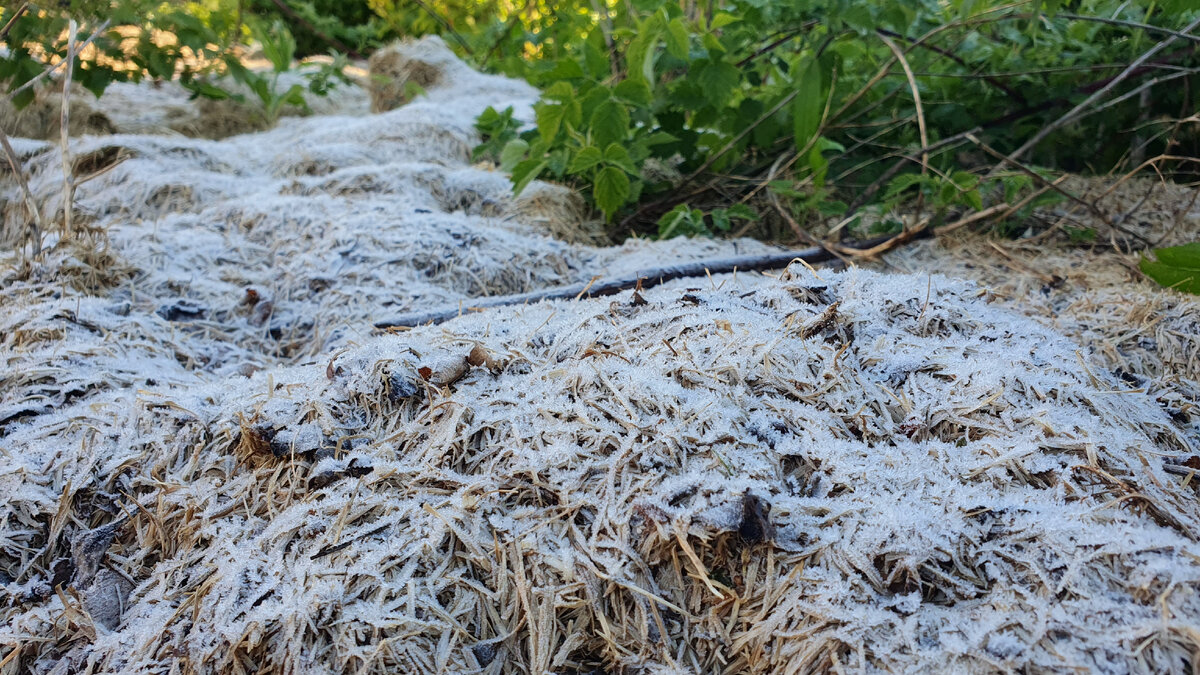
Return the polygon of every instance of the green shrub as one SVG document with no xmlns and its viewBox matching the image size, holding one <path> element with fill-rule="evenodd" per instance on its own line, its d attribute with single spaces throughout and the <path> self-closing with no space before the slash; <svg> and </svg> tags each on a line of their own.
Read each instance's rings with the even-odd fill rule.
<svg viewBox="0 0 1200 675">
<path fill-rule="evenodd" d="M 517 192 L 537 176 L 576 185 L 611 223 L 621 214 L 624 225 L 645 229 L 668 215 L 678 231 L 707 231 L 686 204 L 670 192 L 681 190 L 714 203 L 741 199 L 767 185 L 779 194 L 791 190 L 791 204 L 820 218 L 840 216 L 864 196 L 862 189 L 884 180 L 869 196 L 885 208 L 917 195 L 940 210 L 977 208 L 1012 191 L 1013 182 L 977 175 L 990 158 L 964 138 L 934 150 L 925 169 L 913 160 L 901 175 L 889 179 L 885 159 L 973 130 L 1000 153 L 1011 152 L 1163 37 L 1163 33 L 1057 13 L 1058 3 L 1010 5 L 994 1 L 895 0 L 888 2 L 730 0 L 702 5 L 646 1 L 614 4 L 605 17 L 568 4 L 559 23 L 515 20 L 526 32 L 522 38 L 499 42 L 490 60 L 496 69 L 519 73 L 544 90 L 536 109 L 536 128 L 517 134 L 511 124 L 495 135 L 482 123 L 482 152 L 512 171 Z M 1133 95 L 1059 130 L 1022 160 L 1061 171 L 1104 171 L 1116 166 L 1128 153 L 1139 119 L 1157 121 L 1188 107 L 1186 87 L 1158 87 L 1148 110 Z M 1149 1 L 1083 0 L 1071 3 L 1074 11 L 1101 18 L 1152 23 L 1177 31 L 1197 12 L 1184 2 L 1171 8 Z M 1200 85 L 1194 70 L 1200 61 L 1194 48 L 1181 43 L 1163 59 L 1178 82 Z M 916 78 L 919 104 L 889 42 L 897 47 Z M 1115 100 L 1146 80 L 1141 76 L 1112 92 Z M 1162 134 L 1149 142 L 1150 153 L 1165 148 L 1169 138 Z M 511 51 L 537 58 L 510 61 Z M 785 177 L 771 174 L 782 164 Z M 891 62 L 890 73 L 876 77 Z"/>
</svg>

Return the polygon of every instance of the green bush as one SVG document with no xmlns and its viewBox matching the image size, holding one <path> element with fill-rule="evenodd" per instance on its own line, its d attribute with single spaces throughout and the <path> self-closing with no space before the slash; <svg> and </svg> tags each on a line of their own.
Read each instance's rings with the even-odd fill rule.
<svg viewBox="0 0 1200 675">
<path fill-rule="evenodd" d="M 478 67 L 528 79 L 542 89 L 534 128 L 524 129 L 508 113 L 490 110 L 477 123 L 485 141 L 477 152 L 511 170 L 517 191 L 536 178 L 563 181 L 578 188 L 613 225 L 614 233 L 711 233 L 762 215 L 766 196 L 810 221 L 840 220 L 870 202 L 885 209 L 910 199 L 943 214 L 1019 197 L 1040 185 L 1015 180 L 1033 167 L 1048 171 L 1105 172 L 1137 155 L 1196 153 L 1198 135 L 1170 122 L 1196 108 L 1200 54 L 1193 39 L 1176 40 L 1109 91 L 1107 85 L 1142 54 L 1200 15 L 1194 0 L 896 0 L 863 2 L 852 0 L 599 0 L 447 0 L 340 2 L 328 0 L 213 0 L 185 3 L 79 0 L 13 17 L 11 8 L 0 13 L 8 50 L 0 59 L 0 83 L 11 92 L 43 71 L 52 55 L 62 55 L 68 16 L 79 21 L 82 41 L 104 20 L 111 23 L 93 42 L 101 58 L 76 63 L 75 80 L 98 94 L 111 80 L 177 77 L 200 95 L 225 96 L 205 75 L 226 71 L 249 87 L 270 119 L 284 103 L 301 104 L 303 91 L 276 91 L 273 76 L 247 73 L 229 50 L 272 21 L 285 21 L 300 35 L 286 54 L 297 56 L 339 45 L 346 51 L 366 51 L 390 37 L 438 33 Z M 1098 91 L 1108 92 L 1088 113 L 1061 127 L 1020 158 L 1026 167 L 1005 172 L 991 171 L 996 156 L 1011 153 L 1060 116 Z M 318 75 L 308 92 L 321 94 L 333 74 Z M 143 29 L 132 38 L 122 38 L 117 27 Z M 155 31 L 176 36 L 165 44 L 154 39 Z M 28 87 L 16 99 L 19 105 L 33 96 Z M 1148 101 L 1138 94 L 1152 84 Z"/>
<path fill-rule="evenodd" d="M 1065 14 L 1057 2 L 1010 5 L 994 1 L 895 0 L 888 2 L 730 0 L 695 6 L 645 0 L 613 5 L 605 17 L 568 3 L 558 22 L 516 21 L 525 35 L 496 43 L 495 53 L 475 61 L 524 76 L 543 89 L 534 128 L 517 135 L 515 123 L 494 130 L 496 110 L 479 121 L 487 153 L 512 172 L 516 190 L 539 177 L 575 184 L 610 221 L 623 214 L 624 225 L 645 230 L 663 219 L 699 232 L 694 216 L 679 220 L 679 189 L 716 204 L 741 200 L 769 184 L 774 191 L 788 185 L 790 204 L 824 218 L 844 214 L 868 186 L 884 181 L 871 197 L 884 203 L 917 196 L 940 208 L 977 208 L 1006 191 L 1014 174 L 975 175 L 994 160 L 963 137 L 936 149 L 924 170 L 914 161 L 899 176 L 889 177 L 886 159 L 972 131 L 997 153 L 1009 153 L 1117 74 L 1166 34 L 1137 26 L 1144 21 L 1177 31 L 1198 13 L 1186 2 L 1086 0 L 1070 3 L 1075 14 Z M 1060 171 L 1107 171 L 1125 159 L 1137 130 L 1192 108 L 1188 92 L 1200 89 L 1195 70 L 1200 61 L 1193 44 L 1180 42 L 1166 51 L 1150 74 L 1170 77 L 1177 85 L 1157 87 L 1147 109 L 1131 93 L 1151 76 L 1140 73 L 1112 93 L 1113 105 L 1061 128 L 1021 160 Z M 1150 157 L 1172 140 L 1161 134 L 1147 143 Z M 913 74 L 922 105 L 917 102 L 902 64 Z M 787 180 L 771 174 L 782 164 Z"/>
</svg>

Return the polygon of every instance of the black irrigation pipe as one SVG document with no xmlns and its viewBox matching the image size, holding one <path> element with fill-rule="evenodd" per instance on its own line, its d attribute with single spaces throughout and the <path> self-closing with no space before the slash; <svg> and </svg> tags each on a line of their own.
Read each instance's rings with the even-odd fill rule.
<svg viewBox="0 0 1200 675">
<path fill-rule="evenodd" d="M 637 288 L 648 289 L 671 280 L 732 272 L 736 270 L 751 271 L 784 268 L 798 260 L 811 264 L 829 261 L 837 257 L 823 246 L 763 255 L 752 255 L 702 260 L 646 270 L 638 274 L 622 276 L 519 294 L 467 300 L 461 307 L 399 315 L 373 324 L 378 329 L 408 328 L 425 325 L 436 325 L 468 313 L 497 307 L 530 304 L 544 301 L 611 296 L 625 290 Z M 892 236 L 884 236 L 856 243 L 859 248 L 868 249 L 890 240 Z"/>
</svg>

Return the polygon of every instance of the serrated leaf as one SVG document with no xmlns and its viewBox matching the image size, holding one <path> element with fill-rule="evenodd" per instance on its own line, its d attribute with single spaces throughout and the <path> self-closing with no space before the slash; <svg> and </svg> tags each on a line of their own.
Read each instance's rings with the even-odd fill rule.
<svg viewBox="0 0 1200 675">
<path fill-rule="evenodd" d="M 734 15 L 724 12 L 720 12 L 714 16 L 710 26 L 711 30 L 715 30 L 734 23 L 741 21 L 741 19 Z"/>
<path fill-rule="evenodd" d="M 572 98 L 576 96 L 575 88 L 569 83 L 560 81 L 555 83 L 543 91 L 543 98 L 559 101 L 564 101 Z"/>
<path fill-rule="evenodd" d="M 700 86 L 706 99 L 719 108 L 728 102 L 740 81 L 740 72 L 734 65 L 723 61 L 705 63 L 697 75 L 697 82 Z"/>
<path fill-rule="evenodd" d="M 963 197 L 964 201 L 976 211 L 983 211 L 983 202 L 981 192 L 977 189 L 973 189 L 964 193 Z"/>
<path fill-rule="evenodd" d="M 669 133 L 663 131 L 659 131 L 651 134 L 643 139 L 642 143 L 647 147 L 675 142 L 679 139 Z"/>
<path fill-rule="evenodd" d="M 596 205 L 604 212 L 606 218 L 611 219 L 613 214 L 624 204 L 630 193 L 630 181 L 625 172 L 615 167 L 610 166 L 604 168 L 597 174 L 593 190 L 593 194 Z"/>
<path fill-rule="evenodd" d="M 706 33 L 701 36 L 701 42 L 705 49 L 715 55 L 723 54 L 727 51 L 725 47 L 714 33 Z"/>
<path fill-rule="evenodd" d="M 522 161 L 529 148 L 529 144 L 525 141 L 521 139 L 515 139 L 510 141 L 505 145 L 500 154 L 500 168 L 504 171 L 513 171 L 516 166 Z"/>
<path fill-rule="evenodd" d="M 609 74 L 610 62 L 607 53 L 604 47 L 605 43 L 600 27 L 595 27 L 583 44 L 584 65 L 589 76 L 597 79 L 602 78 Z"/>
<path fill-rule="evenodd" d="M 478 117 L 475 125 L 476 129 L 482 132 L 488 130 L 501 121 L 500 113 L 492 106 L 488 106 Z"/>
<path fill-rule="evenodd" d="M 630 173 L 638 173 L 637 167 L 633 164 L 631 156 L 626 148 L 616 143 L 609 145 L 605 150 L 603 160 Z"/>
<path fill-rule="evenodd" d="M 605 147 L 611 143 L 624 141 L 627 136 L 630 124 L 629 112 L 625 106 L 610 98 L 595 108 L 590 121 L 590 128 L 593 142 L 596 146 Z"/>
<path fill-rule="evenodd" d="M 592 146 L 588 146 L 579 151 L 572 160 L 568 168 L 568 172 L 572 174 L 578 174 L 586 171 L 594 167 L 603 161 L 603 155 L 599 148 Z"/>
<path fill-rule="evenodd" d="M 638 34 L 631 42 L 627 54 L 629 77 L 634 79 L 639 77 L 649 83 L 654 81 L 654 65 L 656 46 L 660 35 L 658 30 L 648 30 Z"/>
<path fill-rule="evenodd" d="M 1151 260 L 1143 256 L 1140 261 L 1139 266 L 1142 272 L 1162 286 L 1193 294 L 1200 295 L 1200 242 L 1195 242 L 1186 245 L 1153 250 L 1158 261 Z"/>
<path fill-rule="evenodd" d="M 755 221 L 759 220 L 759 213 L 753 208 L 746 204 L 737 203 L 730 206 L 727 210 L 728 214 L 732 217 Z"/>
<path fill-rule="evenodd" d="M 552 69 L 545 73 L 546 80 L 568 80 L 581 78 L 585 76 L 582 66 L 576 60 L 564 58 L 558 60 Z"/>
<path fill-rule="evenodd" d="M 565 113 L 565 107 L 560 104 L 550 104 L 542 102 L 535 105 L 535 117 L 540 137 L 547 141 L 551 141 L 558 135 Z"/>
<path fill-rule="evenodd" d="M 652 92 L 648 83 L 644 80 L 640 78 L 623 80 L 614 87 L 613 92 L 615 96 L 635 104 L 643 105 L 648 105 L 652 99 Z"/>
<path fill-rule="evenodd" d="M 689 33 L 681 18 L 676 17 L 667 24 L 666 45 L 668 53 L 676 58 L 683 60 L 687 60 L 690 52 L 690 43 Z"/>
</svg>

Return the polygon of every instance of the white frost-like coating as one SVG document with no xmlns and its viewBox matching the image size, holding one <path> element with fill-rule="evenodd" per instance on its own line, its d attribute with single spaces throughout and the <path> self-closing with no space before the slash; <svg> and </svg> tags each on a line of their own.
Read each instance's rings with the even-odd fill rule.
<svg viewBox="0 0 1200 675">
<path fill-rule="evenodd" d="M 779 277 L 743 274 L 674 282 L 640 294 L 497 309 L 390 336 L 371 331 L 372 319 L 688 259 L 768 250 L 755 242 L 674 241 L 596 248 L 556 240 L 526 219 L 504 176 L 469 164 L 473 118 L 488 104 L 526 116 L 537 93 L 519 82 L 478 74 L 455 60 L 427 95 L 386 115 L 287 119 L 272 131 L 213 142 L 142 134 L 83 138 L 71 148 L 99 174 L 79 187 L 78 209 L 109 236 L 108 257 L 62 244 L 31 272 L 9 258 L 2 271 L 0 443 L 0 646 L 16 672 L 204 672 L 611 672 L 1004 671 L 1189 672 L 1200 640 L 1200 517 L 1195 484 L 1177 470 L 1197 455 L 1196 445 L 1155 401 L 1094 367 L 1061 335 L 989 303 L 987 294 L 968 282 L 862 271 L 817 274 L 794 266 Z M 53 214 L 61 181 L 57 149 L 22 142 L 34 191 Z M 11 243 L 24 223 L 16 187 L 5 173 L 4 234 Z"/>
</svg>

